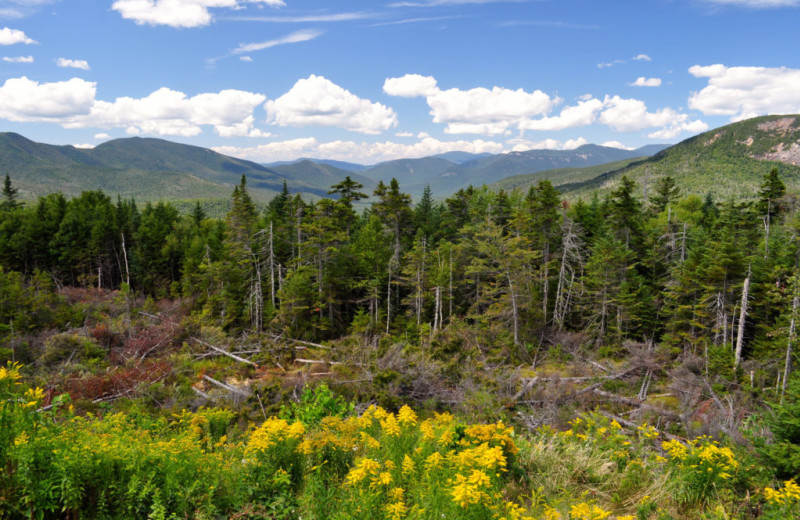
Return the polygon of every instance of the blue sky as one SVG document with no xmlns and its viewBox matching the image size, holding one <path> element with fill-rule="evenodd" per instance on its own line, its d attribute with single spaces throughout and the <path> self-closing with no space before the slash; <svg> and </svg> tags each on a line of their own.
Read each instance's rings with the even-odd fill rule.
<svg viewBox="0 0 800 520">
<path fill-rule="evenodd" d="M 494 153 L 535 148 L 573 148 L 585 142 L 632 148 L 651 143 L 672 143 L 732 121 L 763 114 L 800 113 L 800 0 L 640 0 L 600 2 L 596 0 L 393 0 L 334 2 L 318 0 L 0 0 L 0 131 L 14 131 L 39 142 L 93 146 L 118 137 L 149 136 L 208 147 L 227 154 L 262 162 L 312 157 L 371 163 L 403 157 L 416 157 L 456 150 Z"/>
</svg>

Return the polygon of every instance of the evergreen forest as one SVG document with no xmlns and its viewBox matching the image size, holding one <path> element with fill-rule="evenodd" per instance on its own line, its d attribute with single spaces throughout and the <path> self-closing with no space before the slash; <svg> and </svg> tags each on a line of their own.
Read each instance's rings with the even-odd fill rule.
<svg viewBox="0 0 800 520">
<path fill-rule="evenodd" d="M 5 176 L 0 209 L 0 518 L 473 519 L 771 519 L 800 517 L 800 375 L 795 374 L 800 296 L 800 198 L 787 190 L 778 168 L 770 170 L 751 199 L 716 200 L 711 194 L 688 192 L 676 177 L 661 175 L 646 191 L 624 175 L 613 189 L 568 202 L 547 179 L 524 192 L 468 187 L 441 201 L 428 189 L 415 201 L 394 178 L 369 192 L 349 177 L 330 187 L 329 197 L 309 202 L 286 189 L 262 207 L 251 199 L 245 175 L 233 190 L 225 218 L 209 218 L 201 204 L 144 203 L 92 190 L 68 199 L 59 192 L 22 202 L 10 174 Z"/>
</svg>

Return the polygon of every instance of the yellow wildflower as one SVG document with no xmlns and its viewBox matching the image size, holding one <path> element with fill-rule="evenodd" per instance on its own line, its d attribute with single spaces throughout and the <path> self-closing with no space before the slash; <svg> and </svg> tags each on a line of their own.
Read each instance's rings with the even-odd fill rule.
<svg viewBox="0 0 800 520">
<path fill-rule="evenodd" d="M 400 501 L 388 504 L 385 507 L 386 514 L 388 519 L 394 520 L 398 520 L 402 518 L 407 513 L 407 509 L 404 503 Z"/>
<path fill-rule="evenodd" d="M 380 468 L 380 464 L 375 460 L 367 458 L 359 458 L 350 470 L 345 480 L 346 484 L 354 485 L 359 483 L 369 476 L 376 475 Z"/>
<path fill-rule="evenodd" d="M 413 425 L 417 423 L 417 416 L 411 408 L 405 405 L 398 411 L 398 417 L 400 424 L 404 426 L 409 425 Z"/>
<path fill-rule="evenodd" d="M 402 464 L 402 470 L 404 474 L 413 474 L 416 468 L 413 460 L 406 454 L 404 457 Z"/>
<path fill-rule="evenodd" d="M 15 438 L 14 443 L 15 446 L 20 446 L 28 443 L 29 439 L 29 438 L 26 432 L 22 432 L 20 435 Z"/>
<path fill-rule="evenodd" d="M 426 442 L 431 441 L 435 439 L 435 435 L 434 428 L 430 420 L 424 420 L 420 425 L 420 430 L 422 433 L 422 440 Z"/>
<path fill-rule="evenodd" d="M 382 428 L 386 434 L 385 435 L 399 437 L 401 432 L 399 424 L 397 420 L 393 414 L 388 414 L 384 419 L 380 421 Z"/>
</svg>

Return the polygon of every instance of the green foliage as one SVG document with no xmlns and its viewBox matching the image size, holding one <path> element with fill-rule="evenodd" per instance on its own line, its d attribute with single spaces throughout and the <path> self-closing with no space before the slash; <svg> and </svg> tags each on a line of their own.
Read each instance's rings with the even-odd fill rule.
<svg viewBox="0 0 800 520">
<path fill-rule="evenodd" d="M 784 480 L 800 478 L 800 375 L 794 373 L 790 379 L 782 401 L 773 405 L 771 413 L 767 416 L 769 425 L 774 437 L 770 443 L 761 443 L 760 452 L 770 466 L 775 469 L 777 477 Z"/>
<path fill-rule="evenodd" d="M 303 390 L 299 402 L 293 402 L 288 406 L 283 407 L 280 416 L 288 420 L 299 421 L 306 425 L 317 425 L 325 417 L 345 417 L 354 410 L 354 403 L 345 401 L 343 397 L 335 395 L 325 383 L 314 387 L 306 386 Z"/>
</svg>

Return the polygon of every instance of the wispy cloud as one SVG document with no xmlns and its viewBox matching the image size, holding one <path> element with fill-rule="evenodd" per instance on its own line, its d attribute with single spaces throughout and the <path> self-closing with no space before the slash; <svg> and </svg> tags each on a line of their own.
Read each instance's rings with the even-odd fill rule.
<svg viewBox="0 0 800 520">
<path fill-rule="evenodd" d="M 239 55 L 262 50 L 286 44 L 297 43 L 313 40 L 325 33 L 322 31 L 312 29 L 308 29 L 294 32 L 281 38 L 260 42 L 241 44 L 230 52 L 231 55 Z"/>
<path fill-rule="evenodd" d="M 59 0 L 0 0 L 0 18 L 11 19 L 19 19 L 34 14 L 41 6 L 57 2 Z"/>
<path fill-rule="evenodd" d="M 384 22 L 377 23 L 370 25 L 374 27 L 396 25 L 419 23 L 438 21 L 460 18 L 464 18 L 461 16 L 440 16 L 436 17 L 423 17 L 411 18 L 399 20 Z"/>
<path fill-rule="evenodd" d="M 34 61 L 33 56 L 20 56 L 18 57 L 2 57 L 2 61 L 10 63 L 33 63 Z"/>
<path fill-rule="evenodd" d="M 421 1 L 402 1 L 389 4 L 389 7 L 431 7 L 457 5 L 484 4 L 495 3 L 526 3 L 532 1 L 543 1 L 541 0 L 425 0 Z"/>
<path fill-rule="evenodd" d="M 567 22 L 555 21 L 518 20 L 510 21 L 500 22 L 498 25 L 502 27 L 523 26 L 537 26 L 569 29 L 588 30 L 596 30 L 601 28 L 596 25 L 591 25 L 575 24 Z"/>
<path fill-rule="evenodd" d="M 367 19 L 379 17 L 377 13 L 362 12 L 345 12 L 347 13 L 319 14 L 299 16 L 237 16 L 225 17 L 226 20 L 239 21 L 252 21 L 272 23 L 331 23 Z"/>
<path fill-rule="evenodd" d="M 733 5 L 757 9 L 791 7 L 796 7 L 800 6 L 800 0 L 706 0 L 707 2 L 715 4 L 726 5 Z"/>
</svg>

